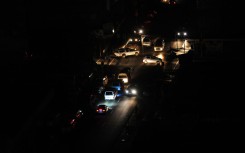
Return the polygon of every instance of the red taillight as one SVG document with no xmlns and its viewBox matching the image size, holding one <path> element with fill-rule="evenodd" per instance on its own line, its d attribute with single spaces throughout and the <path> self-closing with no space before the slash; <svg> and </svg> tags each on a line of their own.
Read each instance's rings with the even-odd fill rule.
<svg viewBox="0 0 245 153">
<path fill-rule="evenodd" d="M 75 120 L 76 119 L 72 119 L 70 122 L 70 124 L 74 124 Z"/>
</svg>

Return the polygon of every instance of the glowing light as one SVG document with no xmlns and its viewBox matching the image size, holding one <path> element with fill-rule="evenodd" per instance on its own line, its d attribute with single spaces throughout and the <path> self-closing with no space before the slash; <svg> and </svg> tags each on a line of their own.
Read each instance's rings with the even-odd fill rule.
<svg viewBox="0 0 245 153">
<path fill-rule="evenodd" d="M 127 78 L 123 78 L 123 82 L 126 83 L 128 83 L 128 79 Z"/>
<path fill-rule="evenodd" d="M 139 29 L 139 34 L 143 34 L 143 30 L 141 29 Z"/>
<path fill-rule="evenodd" d="M 157 57 L 161 59 L 164 60 L 164 55 L 161 53 L 156 56 Z"/>
<path fill-rule="evenodd" d="M 133 94 L 137 94 L 137 92 L 134 88 L 132 91 Z"/>
</svg>

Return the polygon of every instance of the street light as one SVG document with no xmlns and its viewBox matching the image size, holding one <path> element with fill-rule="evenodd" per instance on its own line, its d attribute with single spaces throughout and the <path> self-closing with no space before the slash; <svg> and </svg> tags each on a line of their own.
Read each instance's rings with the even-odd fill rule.
<svg viewBox="0 0 245 153">
<path fill-rule="evenodd" d="M 143 30 L 141 29 L 139 29 L 139 35 L 143 34 Z"/>
</svg>

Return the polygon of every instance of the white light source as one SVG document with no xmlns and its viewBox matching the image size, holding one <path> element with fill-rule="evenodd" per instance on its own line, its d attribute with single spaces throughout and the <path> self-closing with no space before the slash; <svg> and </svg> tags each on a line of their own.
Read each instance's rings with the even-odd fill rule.
<svg viewBox="0 0 245 153">
<path fill-rule="evenodd" d="M 143 34 L 143 30 L 141 29 L 139 29 L 139 34 Z"/>
<path fill-rule="evenodd" d="M 134 89 L 132 89 L 132 93 L 135 94 L 137 94 L 137 91 Z"/>
</svg>

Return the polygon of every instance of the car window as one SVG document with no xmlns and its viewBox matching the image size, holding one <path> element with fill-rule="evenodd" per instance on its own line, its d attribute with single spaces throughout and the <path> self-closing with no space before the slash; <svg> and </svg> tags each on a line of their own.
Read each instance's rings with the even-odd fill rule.
<svg viewBox="0 0 245 153">
<path fill-rule="evenodd" d="M 150 39 L 148 38 L 144 38 L 144 40 L 142 41 L 146 42 L 150 42 Z"/>
<path fill-rule="evenodd" d="M 118 52 L 124 52 L 126 50 L 122 49 L 119 49 Z"/>
<path fill-rule="evenodd" d="M 106 95 L 113 95 L 113 92 L 106 92 Z"/>
<path fill-rule="evenodd" d="M 163 40 L 159 39 L 157 39 L 155 43 L 155 46 L 162 46 L 163 44 Z"/>
</svg>

